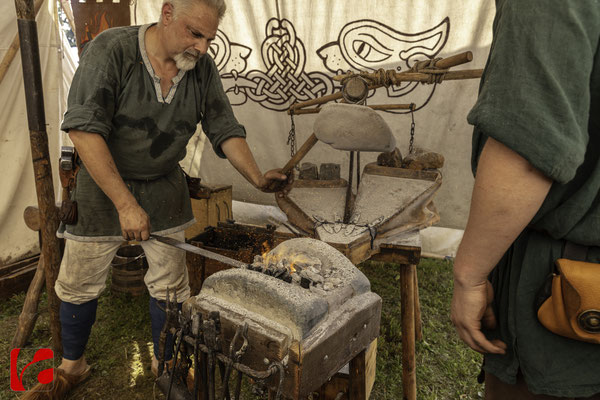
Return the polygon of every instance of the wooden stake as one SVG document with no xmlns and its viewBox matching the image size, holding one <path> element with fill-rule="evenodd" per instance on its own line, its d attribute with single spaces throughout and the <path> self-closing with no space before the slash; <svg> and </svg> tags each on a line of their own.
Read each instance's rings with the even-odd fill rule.
<svg viewBox="0 0 600 400">
<path fill-rule="evenodd" d="M 403 400 L 416 400 L 416 373 L 415 350 L 415 309 L 414 274 L 416 274 L 416 265 L 401 265 L 400 269 L 401 285 L 401 315 L 402 337 L 402 367 L 403 373 L 402 377 L 403 395 Z"/>
<path fill-rule="evenodd" d="M 57 353 L 62 353 L 61 330 L 59 318 L 59 312 L 60 302 L 54 290 L 54 286 L 58 273 L 61 257 L 59 241 L 56 234 L 59 224 L 58 215 L 55 203 L 55 194 L 52 179 L 52 170 L 49 155 L 48 138 L 45 118 L 38 39 L 33 0 L 15 0 L 19 38 L 21 45 L 21 54 L 31 148 L 38 204 L 40 212 L 40 223 L 42 246 L 41 252 L 44 260 L 46 285 L 48 297 L 52 343 L 53 348 Z"/>
<path fill-rule="evenodd" d="M 8 70 L 18 51 L 20 46 L 18 32 L 14 38 L 12 42 L 0 63 L 0 83 L 2 82 Z M 45 0 L 36 0 L 35 7 L 35 14 L 37 15 L 44 1 Z"/>
<path fill-rule="evenodd" d="M 370 108 L 376 110 L 407 110 L 414 109 L 414 103 L 410 104 L 392 104 L 370 105 L 366 106 Z M 308 114 L 312 114 L 319 113 L 323 108 L 313 108 L 311 109 L 302 109 L 294 110 L 294 114 L 297 115 Z"/>
<path fill-rule="evenodd" d="M 16 331 L 11 343 L 11 348 L 20 348 L 24 346 L 28 340 L 34 328 L 38 315 L 38 305 L 45 278 L 44 270 L 45 264 L 43 254 L 39 258 L 37 269 L 28 289 L 23 308 L 19 317 L 17 331 Z"/>
</svg>

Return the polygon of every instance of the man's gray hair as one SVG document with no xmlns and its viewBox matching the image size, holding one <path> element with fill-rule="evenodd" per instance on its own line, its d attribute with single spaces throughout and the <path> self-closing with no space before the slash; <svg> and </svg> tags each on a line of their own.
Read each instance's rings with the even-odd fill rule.
<svg viewBox="0 0 600 400">
<path fill-rule="evenodd" d="M 173 7 L 173 17 L 176 18 L 179 12 L 188 8 L 192 5 L 195 4 L 203 3 L 216 10 L 220 21 L 222 19 L 226 11 L 226 7 L 225 0 L 163 0 L 163 4 L 170 3 Z"/>
</svg>

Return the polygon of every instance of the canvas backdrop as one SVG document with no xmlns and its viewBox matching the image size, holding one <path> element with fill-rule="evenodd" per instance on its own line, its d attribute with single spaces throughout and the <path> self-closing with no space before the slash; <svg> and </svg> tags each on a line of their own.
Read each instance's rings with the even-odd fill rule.
<svg viewBox="0 0 600 400">
<path fill-rule="evenodd" d="M 483 68 L 491 41 L 491 27 L 494 11 L 494 3 L 480 0 L 470 2 L 387 0 L 374 1 L 344 0 L 228 0 L 228 10 L 210 51 L 216 62 L 226 91 L 239 121 L 246 127 L 249 144 L 262 170 L 281 167 L 290 159 L 290 148 L 287 143 L 292 123 L 285 110 L 292 104 L 335 92 L 340 88 L 332 78 L 340 70 L 373 71 L 379 68 L 406 71 L 415 61 L 433 57 L 444 57 L 468 50 L 473 51 L 474 61 L 458 68 Z M 440 226 L 462 229 L 466 222 L 473 180 L 470 169 L 470 145 L 472 128 L 466 123 L 466 116 L 476 99 L 479 80 L 443 82 L 439 85 L 406 84 L 397 88 L 380 88 L 367 99 L 369 104 L 396 104 L 415 103 L 418 109 L 414 114 L 416 146 L 430 149 L 445 155 L 444 181 L 435 201 L 441 216 Z M 0 198 L 0 266 L 37 251 L 37 235 L 26 228 L 22 216 L 25 206 L 36 204 L 20 59 L 18 53 L 0 87 L 4 107 L 0 108 L 0 160 L 2 191 Z M 39 35 L 47 126 L 57 199 L 59 195 L 56 163 L 61 142 L 69 142 L 58 130 L 64 109 L 68 85 L 72 77 L 76 62 L 69 58 L 68 45 L 58 26 L 55 1 L 46 1 L 37 18 Z M 226 161 L 217 158 L 201 133 L 190 141 L 187 155 L 181 164 L 192 175 L 199 176 L 207 183 L 234 185 L 234 199 L 261 204 L 275 205 L 273 196 L 254 190 Z M 0 57 L 4 56 L 17 30 L 14 2 L 6 1 L 0 3 Z M 396 137 L 398 147 L 405 156 L 408 152 L 411 115 L 404 112 L 381 112 Z M 342 177 L 347 177 L 349 154 L 319 142 L 303 161 L 316 163 L 335 162 L 342 164 Z M 157 21 L 162 0 L 137 0 L 131 4 L 132 25 Z M 294 118 L 298 149 L 312 132 L 315 115 L 301 115 Z M 361 153 L 361 166 L 376 159 L 376 153 Z"/>
<path fill-rule="evenodd" d="M 328 94 L 340 88 L 331 78 L 338 70 L 371 71 L 381 68 L 405 71 L 417 60 L 447 56 L 469 50 L 473 52 L 473 62 L 456 68 L 483 68 L 491 41 L 491 27 L 494 11 L 494 3 L 483 1 L 461 2 L 440 1 L 284 0 L 241 1 L 231 0 L 211 51 L 219 68 L 223 83 L 238 119 L 247 129 L 249 144 L 262 170 L 282 167 L 290 157 L 290 149 L 287 143 L 292 121 L 285 111 L 291 104 Z M 445 81 L 437 86 L 411 83 L 392 89 L 379 88 L 368 100 L 370 104 L 401 103 L 415 103 L 419 109 L 414 114 L 415 126 L 415 144 L 443 154 L 447 160 L 443 169 L 444 182 L 437 196 L 436 204 L 441 215 L 441 227 L 465 228 L 473 179 L 470 170 L 471 137 L 472 129 L 466 122 L 466 116 L 476 99 L 479 80 Z M 256 191 L 223 160 L 217 158 L 210 146 L 206 146 L 201 135 L 191 140 L 187 157 L 182 164 L 191 174 L 199 176 L 209 183 L 232 183 L 235 199 L 273 205 L 273 196 Z M 402 154 L 407 154 L 410 134 L 411 116 L 405 112 L 381 112 L 392 129 Z M 325 162 L 341 163 L 343 177 L 347 177 L 349 154 L 318 143 L 303 161 L 318 164 Z M 138 0 L 132 16 L 138 24 L 155 21 L 158 17 L 162 0 Z M 298 147 L 311 135 L 315 114 L 295 116 L 294 120 Z M 375 160 L 376 153 L 361 153 L 361 165 Z"/>
</svg>

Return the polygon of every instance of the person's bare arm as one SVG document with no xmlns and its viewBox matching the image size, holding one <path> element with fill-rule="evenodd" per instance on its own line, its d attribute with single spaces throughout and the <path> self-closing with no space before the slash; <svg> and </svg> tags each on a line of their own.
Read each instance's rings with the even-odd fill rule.
<svg viewBox="0 0 600 400">
<path fill-rule="evenodd" d="M 233 137 L 221 143 L 221 148 L 223 152 L 232 165 L 254 186 L 260 190 L 266 192 L 272 192 L 282 190 L 288 177 L 281 173 L 281 169 L 275 169 L 268 171 L 263 175 L 260 170 L 245 139 L 238 137 Z"/>
<path fill-rule="evenodd" d="M 488 341 L 481 331 L 482 323 L 493 329 L 496 322 L 490 306 L 493 293 L 487 277 L 506 251 L 532 219 L 541 206 L 552 184 L 552 180 L 544 175 L 521 156 L 496 140 L 490 138 L 486 142 L 478 165 L 468 222 L 454 262 L 454 290 L 452 302 L 452 320 L 461 339 L 474 350 L 484 353 L 503 353 L 506 345 L 500 341 Z"/>
<path fill-rule="evenodd" d="M 119 216 L 123 237 L 128 240 L 147 240 L 150 232 L 150 223 L 148 215 L 139 205 L 127 187 L 120 175 L 104 139 L 98 134 L 74 130 L 69 130 L 69 136 L 76 148 L 79 155 L 93 179 L 114 204 Z"/>
</svg>

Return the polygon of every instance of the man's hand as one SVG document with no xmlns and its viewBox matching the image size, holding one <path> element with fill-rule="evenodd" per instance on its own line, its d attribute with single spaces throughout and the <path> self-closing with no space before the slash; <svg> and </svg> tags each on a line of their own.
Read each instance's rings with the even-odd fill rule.
<svg viewBox="0 0 600 400">
<path fill-rule="evenodd" d="M 289 191 L 291 187 L 293 180 L 293 171 L 287 176 L 281 173 L 282 169 L 280 168 L 267 171 L 259 180 L 257 187 L 260 190 L 266 193 L 282 192 L 283 195 L 286 195 Z"/>
<path fill-rule="evenodd" d="M 141 241 L 148 240 L 150 232 L 150 221 L 148 216 L 144 210 L 136 203 L 124 207 L 118 210 L 120 223 L 124 240 L 134 240 Z"/>
<path fill-rule="evenodd" d="M 257 165 L 245 139 L 237 137 L 232 137 L 221 144 L 221 147 L 231 164 L 255 187 L 263 192 L 270 193 L 278 192 L 281 197 L 289 192 L 293 177 L 293 171 L 287 176 L 281 173 L 281 169 L 276 169 L 270 170 L 263 174 L 261 172 Z"/>
<path fill-rule="evenodd" d="M 489 341 L 481 331 L 482 327 L 492 329 L 496 327 L 496 320 L 491 305 L 493 298 L 493 289 L 489 281 L 477 284 L 471 284 L 461 283 L 455 279 L 451 310 L 451 318 L 459 336 L 466 344 L 474 350 L 481 353 L 486 353 L 505 354 L 506 344 L 499 340 L 495 340 Z"/>
</svg>

